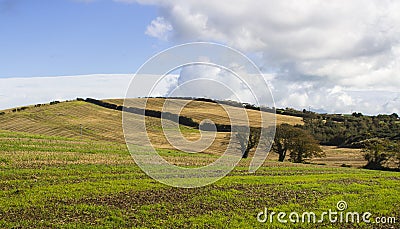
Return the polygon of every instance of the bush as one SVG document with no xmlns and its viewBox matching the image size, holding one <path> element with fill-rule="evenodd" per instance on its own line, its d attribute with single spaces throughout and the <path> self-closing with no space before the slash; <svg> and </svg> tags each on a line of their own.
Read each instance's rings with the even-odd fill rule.
<svg viewBox="0 0 400 229">
<path fill-rule="evenodd" d="M 54 101 L 50 102 L 50 105 L 54 105 L 60 103 L 59 101 Z"/>
</svg>

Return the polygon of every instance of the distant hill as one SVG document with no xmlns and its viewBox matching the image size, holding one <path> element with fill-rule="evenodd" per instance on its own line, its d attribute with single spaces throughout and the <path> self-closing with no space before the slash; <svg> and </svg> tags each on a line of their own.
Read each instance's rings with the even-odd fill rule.
<svg viewBox="0 0 400 229">
<path fill-rule="evenodd" d="M 75 101 L 58 102 L 54 102 L 47 104 L 34 105 L 22 108 L 9 109 L 0 114 L 0 129 L 18 132 L 22 132 L 52 136 L 56 136 L 118 142 L 123 143 L 124 139 L 122 127 L 122 111 L 111 109 L 83 101 Z M 216 123 L 225 124 L 229 124 L 229 120 L 223 109 L 216 104 L 203 101 L 192 101 L 182 110 L 181 114 L 199 122 L 203 119 L 207 118 L 212 120 Z M 172 148 L 164 137 L 162 131 L 159 118 L 146 117 L 149 135 L 154 145 L 158 148 Z M 221 152 L 221 146 L 226 144 L 227 133 L 218 133 L 216 142 L 209 149 L 210 152 Z M 303 124 L 302 118 L 282 115 L 277 115 L 277 123 L 301 124 Z M 199 130 L 182 125 L 183 135 L 189 139 L 195 140 L 199 138 Z M 149 99 L 148 108 L 161 111 L 164 99 L 160 98 Z M 252 126 L 259 126 L 259 111 L 253 110 L 247 110 L 251 121 Z M 122 104 L 122 100 L 105 100 L 103 101 L 118 105 Z M 145 99 L 137 99 L 138 104 Z M 81 134 L 81 126 L 82 128 L 82 137 Z"/>
<path fill-rule="evenodd" d="M 226 104 L 220 104 L 213 102 L 201 101 L 197 100 L 177 99 L 170 99 L 172 106 L 178 106 L 182 104 L 187 104 L 181 112 L 181 116 L 189 117 L 198 122 L 200 122 L 205 119 L 212 119 L 215 123 L 229 125 L 230 121 L 227 114 L 223 108 L 223 106 L 230 106 Z M 137 101 L 137 106 L 147 100 L 147 109 L 161 111 L 166 98 L 137 98 L 139 99 L 134 99 L 132 103 L 134 106 Z M 278 125 L 284 123 L 288 124 L 293 125 L 299 124 L 300 125 L 304 124 L 302 118 L 293 116 L 277 114 L 276 117 L 276 122 Z M 251 109 L 246 109 L 249 119 L 250 125 L 255 127 L 260 126 L 260 118 L 259 111 Z M 107 99 L 103 101 L 118 105 L 123 105 L 123 99 Z M 272 114 L 267 112 L 262 113 L 267 116 L 272 118 Z M 243 109 L 235 107 L 232 109 Z"/>
</svg>

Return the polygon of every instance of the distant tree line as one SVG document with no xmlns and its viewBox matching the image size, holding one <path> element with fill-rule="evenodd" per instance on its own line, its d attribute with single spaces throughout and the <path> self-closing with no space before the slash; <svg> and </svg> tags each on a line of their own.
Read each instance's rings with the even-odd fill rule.
<svg viewBox="0 0 400 229">
<path fill-rule="evenodd" d="M 307 130 L 322 144 L 342 147 L 359 148 L 364 148 L 363 142 L 368 139 L 375 138 L 380 138 L 394 141 L 395 140 L 400 140 L 400 122 L 399 117 L 396 113 L 389 115 L 365 116 L 360 113 L 354 113 L 350 116 L 341 116 L 324 114 L 320 115 L 315 115 L 312 117 L 304 118 L 304 124 L 303 128 Z"/>
<path fill-rule="evenodd" d="M 27 107 L 18 107 L 20 108 L 15 108 L 10 111 L 14 112 L 18 112 L 23 111 L 29 108 Z"/>
<path fill-rule="evenodd" d="M 169 99 L 176 99 L 187 100 L 200 101 L 205 102 L 222 104 L 231 106 L 236 107 L 242 108 L 255 110 L 259 111 L 261 110 L 265 112 L 274 113 L 276 112 L 275 108 L 266 107 L 260 106 L 262 107 L 253 104 L 247 103 L 241 103 L 236 101 L 230 100 L 219 100 L 206 98 L 186 97 L 167 97 Z M 161 98 L 166 99 L 166 97 L 155 97 L 156 98 Z M 146 97 L 149 98 L 153 98 L 151 97 Z"/>
<path fill-rule="evenodd" d="M 133 107 L 126 107 L 110 103 L 95 99 L 91 98 L 83 99 L 79 98 L 76 100 L 81 101 L 85 101 L 105 108 L 117 110 L 126 112 L 131 113 L 143 115 L 151 117 L 159 118 L 163 118 L 171 121 L 175 121 L 178 120 L 179 124 L 185 125 L 190 127 L 199 128 L 199 124 L 190 118 L 183 116 L 182 116 L 168 112 L 164 112 L 146 109 L 144 109 Z"/>
<path fill-rule="evenodd" d="M 11 109 L 10 111 L 14 113 L 16 112 L 20 112 L 28 109 L 31 107 L 25 106 L 21 107 L 19 107 Z M 52 105 L 60 103 L 59 101 L 53 101 L 48 104 L 51 105 Z M 39 107 L 47 105 L 45 104 L 38 104 L 34 105 L 34 107 Z M 2 112 L 4 111 L 0 112 L 0 115 L 5 115 L 6 113 L 7 112 Z"/>
</svg>

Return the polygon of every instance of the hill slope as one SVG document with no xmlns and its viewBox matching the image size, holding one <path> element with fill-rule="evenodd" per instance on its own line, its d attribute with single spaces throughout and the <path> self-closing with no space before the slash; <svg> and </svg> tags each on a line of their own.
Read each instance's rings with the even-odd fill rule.
<svg viewBox="0 0 400 229">
<path fill-rule="evenodd" d="M 225 106 L 229 107 L 234 110 L 239 110 L 242 108 L 233 107 L 226 105 L 222 105 L 215 103 L 181 99 L 169 99 L 168 101 L 172 108 L 184 106 L 180 114 L 184 116 L 192 118 L 195 122 L 200 122 L 205 119 L 209 119 L 219 124 L 230 125 L 230 121 L 228 115 L 224 109 Z M 151 98 L 147 99 L 143 98 L 139 98 L 137 99 L 133 99 L 129 101 L 129 106 L 138 107 L 142 104 L 147 100 L 146 108 L 151 110 L 162 111 L 165 100 L 164 98 Z M 291 125 L 304 124 L 302 118 L 298 117 L 276 114 L 276 122 L 278 125 L 283 123 L 287 123 Z M 249 119 L 251 126 L 259 126 L 260 120 L 260 112 L 255 110 L 246 109 Z M 123 99 L 109 99 L 103 101 L 118 105 L 123 105 Z M 273 115 L 271 113 L 263 112 L 266 117 L 272 119 Z"/>
<path fill-rule="evenodd" d="M 86 102 L 82 101 L 69 101 L 49 105 L 33 106 L 13 112 L 14 109 L 6 110 L 4 115 L 0 115 L 0 130 L 4 130 L 51 136 L 88 139 L 124 143 L 124 137 L 122 127 L 122 112 L 117 110 L 110 109 Z M 228 116 L 223 107 L 213 103 L 199 101 L 179 100 L 173 100 L 173 106 L 177 106 L 187 103 L 180 115 L 192 118 L 195 122 L 200 122 L 205 119 L 210 119 L 218 124 L 230 125 Z M 148 134 L 154 146 L 158 148 L 170 149 L 174 149 L 164 136 L 159 118 L 150 117 L 146 117 L 146 123 Z M 204 153 L 218 154 L 224 152 L 229 140 L 229 133 L 221 133 L 216 134 L 216 139 L 210 147 Z M 200 135 L 197 129 L 192 128 L 181 125 L 181 130 L 184 136 L 189 140 L 194 141 L 199 139 Z M 149 99 L 146 109 L 161 111 L 165 100 L 160 98 Z M 302 118 L 281 115 L 277 115 L 277 123 L 302 124 Z M 259 126 L 260 118 L 259 111 L 251 110 L 247 110 L 249 117 L 251 126 Z M 124 100 L 105 100 L 106 102 L 121 105 Z M 144 102 L 144 99 L 136 99 L 132 102 L 137 105 Z M 263 113 L 271 118 L 273 116 L 269 113 Z M 138 135 L 137 138 L 143 138 L 144 136 Z M 142 117 L 137 115 L 138 120 Z"/>
<path fill-rule="evenodd" d="M 46 105 L 38 107 L 30 107 L 21 111 L 14 112 L 8 111 L 3 115 L 0 115 L 0 129 L 12 131 L 66 137 L 81 137 L 81 125 L 83 126 L 82 135 L 85 138 L 123 142 L 123 133 L 121 125 L 122 116 L 120 111 L 109 109 L 82 101 L 69 101 L 50 105 Z M 210 119 L 219 124 L 230 124 L 229 119 L 223 108 L 217 104 L 197 101 L 192 101 L 182 110 L 181 115 L 191 118 L 196 122 L 200 122 L 204 119 Z M 281 115 L 277 115 L 277 123 L 302 124 L 301 118 Z M 161 111 L 165 99 L 150 99 L 146 108 Z M 259 111 L 247 110 L 250 120 L 251 126 L 259 126 Z M 146 117 L 149 122 L 149 126 L 157 127 L 160 121 L 156 118 Z M 105 100 L 118 105 L 122 104 L 122 100 Z M 181 100 L 176 100 L 177 107 L 181 102 L 186 103 L 189 101 Z M 190 131 L 187 127 L 185 132 L 192 132 L 197 133 L 197 130 Z M 144 99 L 137 99 L 138 104 L 144 101 Z M 271 114 L 266 113 L 266 115 L 271 116 Z"/>
<path fill-rule="evenodd" d="M 23 132 L 53 136 L 70 137 L 80 137 L 81 133 L 81 123 L 82 125 L 82 134 L 84 138 L 114 141 L 123 141 L 123 135 L 121 125 L 121 112 L 103 108 L 95 105 L 80 101 L 73 101 L 71 102 L 64 102 L 52 105 L 46 105 L 39 107 L 31 107 L 22 111 L 16 112 L 9 112 L 0 116 L 0 129 L 19 132 Z"/>
</svg>

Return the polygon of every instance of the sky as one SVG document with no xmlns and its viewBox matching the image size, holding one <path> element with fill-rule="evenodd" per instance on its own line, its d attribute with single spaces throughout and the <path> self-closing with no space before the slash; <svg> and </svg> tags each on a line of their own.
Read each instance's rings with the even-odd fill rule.
<svg viewBox="0 0 400 229">
<path fill-rule="evenodd" d="M 272 92 L 277 107 L 309 108 L 318 112 L 340 113 L 361 112 L 366 114 L 391 113 L 400 113 L 400 13 L 400 2 L 392 0 L 361 0 L 339 1 L 309 0 L 242 0 L 220 1 L 167 0 L 0 0 L 0 109 L 79 97 L 116 98 L 125 95 L 130 80 L 141 65 L 152 56 L 167 48 L 188 42 L 208 41 L 229 46 L 247 55 L 263 72 Z M 193 79 L 193 72 L 217 79 L 219 75 L 211 75 L 216 71 L 192 67 L 177 73 L 165 88 L 159 90 L 156 94 L 168 93 L 173 88 Z M 230 86 L 239 91 L 240 82 L 232 81 Z M 181 93 L 189 95 L 194 90 L 188 90 Z M 204 85 L 204 90 L 209 90 L 209 85 Z M 203 91 L 200 84 L 196 90 Z"/>
</svg>

